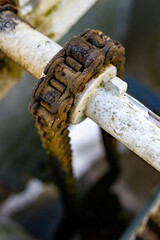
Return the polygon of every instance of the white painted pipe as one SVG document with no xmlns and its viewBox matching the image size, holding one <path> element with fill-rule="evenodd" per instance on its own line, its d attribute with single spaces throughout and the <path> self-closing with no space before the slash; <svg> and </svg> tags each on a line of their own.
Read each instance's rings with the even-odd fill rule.
<svg viewBox="0 0 160 240">
<path fill-rule="evenodd" d="M 150 117 L 147 110 L 147 112 L 139 108 L 140 104 L 136 108 L 135 99 L 131 103 L 131 98 L 125 94 L 127 87 L 126 83 L 116 77 L 116 69 L 114 66 L 109 66 L 97 79 L 93 79 L 82 94 L 78 96 L 75 107 L 72 112 L 70 120 L 74 123 L 77 123 L 82 120 L 85 115 L 89 117 L 94 121 L 99 124 L 102 128 L 124 144 L 155 168 L 160 171 L 160 128 L 150 121 L 155 119 Z M 23 22 L 10 12 L 1 13 L 0 30 L 0 49 L 13 60 L 38 79 L 42 75 L 44 68 L 49 61 L 62 47 L 53 42 L 42 34 L 32 28 L 27 24 Z"/>
<path fill-rule="evenodd" d="M 45 67 L 50 60 L 62 47 L 45 36 L 20 19 L 14 14 L 8 11 L 0 13 L 0 49 L 9 57 L 15 62 L 27 71 L 37 78 L 40 78 L 42 74 Z"/>
<path fill-rule="evenodd" d="M 112 87 L 107 89 L 107 90 L 103 87 L 98 87 L 88 102 L 85 109 L 85 114 L 100 126 L 107 132 L 121 142 L 147 162 L 159 171 L 160 171 L 160 128 L 150 121 L 146 115 L 140 110 L 134 108 L 134 105 L 131 105 L 126 96 L 119 96 L 112 91 L 114 91 Z M 113 81 L 114 79 L 110 80 Z"/>
<path fill-rule="evenodd" d="M 127 84 L 116 76 L 116 68 L 111 65 L 107 67 L 99 77 L 90 81 L 85 89 L 82 93 L 78 95 L 76 100 L 76 104 L 73 109 L 70 117 L 70 121 L 74 124 L 80 123 L 86 117 L 88 117 L 98 124 L 103 129 L 125 145 L 159 171 L 160 171 L 160 118 L 153 113 L 138 101 L 127 94 L 126 95 L 127 88 Z"/>
</svg>

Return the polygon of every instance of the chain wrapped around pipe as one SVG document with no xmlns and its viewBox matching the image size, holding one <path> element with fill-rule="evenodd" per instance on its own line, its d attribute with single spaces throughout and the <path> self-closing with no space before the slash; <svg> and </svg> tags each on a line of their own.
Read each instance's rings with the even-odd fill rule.
<svg viewBox="0 0 160 240">
<path fill-rule="evenodd" d="M 78 37 L 76 36 L 69 40 L 64 46 L 50 61 L 44 70 L 44 74 L 35 86 L 33 91 L 32 98 L 29 108 L 30 112 L 34 115 L 36 122 L 43 146 L 48 154 L 57 158 L 60 162 L 63 173 L 65 174 L 67 183 L 71 186 L 74 181 L 71 164 L 71 152 L 68 135 L 69 115 L 74 102 L 75 95 L 83 91 L 89 80 L 101 73 L 103 67 L 111 63 L 117 67 L 117 75 L 121 77 L 124 71 L 125 57 L 125 50 L 120 43 L 112 40 L 101 32 L 89 29 L 87 29 Z"/>
</svg>

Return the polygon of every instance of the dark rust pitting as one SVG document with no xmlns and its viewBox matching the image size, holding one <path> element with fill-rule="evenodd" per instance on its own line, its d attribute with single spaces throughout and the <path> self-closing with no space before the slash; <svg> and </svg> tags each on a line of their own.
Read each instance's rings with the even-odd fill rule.
<svg viewBox="0 0 160 240">
<path fill-rule="evenodd" d="M 3 32 L 8 31 L 6 32 L 13 31 L 16 27 L 16 26 L 22 22 L 32 27 L 28 22 L 24 20 L 19 17 L 18 18 L 17 12 L 18 14 L 18 9 L 19 3 L 18 5 L 18 0 L 0 0 L 0 32 Z"/>
<path fill-rule="evenodd" d="M 69 124 L 69 116 L 71 108 L 74 103 L 74 98 L 76 94 L 82 92 L 90 79 L 101 72 L 102 67 L 111 63 L 117 67 L 119 77 L 121 77 L 124 71 L 125 57 L 125 50 L 120 43 L 112 40 L 101 32 L 89 29 L 86 29 L 79 37 L 75 36 L 64 45 L 63 49 L 56 54 L 47 65 L 44 71 L 45 76 L 39 80 L 34 88 L 32 96 L 32 100 L 29 106 L 29 110 L 35 117 L 38 130 L 44 147 L 49 155 L 55 156 L 60 160 L 62 168 L 67 177 L 67 181 L 73 182 L 71 162 L 71 153 L 67 128 Z"/>
<path fill-rule="evenodd" d="M 17 24 L 16 19 L 17 21 L 17 15 L 16 15 L 18 12 L 18 1 L 16 0 L 0 0 L 0 31 L 10 31 L 14 30 Z"/>
<path fill-rule="evenodd" d="M 18 23 L 18 19 L 19 19 L 17 15 L 14 12 L 10 11 L 4 11 L 0 13 L 0 32 L 4 32 L 8 31 L 6 32 L 13 31 L 15 29 Z"/>
</svg>

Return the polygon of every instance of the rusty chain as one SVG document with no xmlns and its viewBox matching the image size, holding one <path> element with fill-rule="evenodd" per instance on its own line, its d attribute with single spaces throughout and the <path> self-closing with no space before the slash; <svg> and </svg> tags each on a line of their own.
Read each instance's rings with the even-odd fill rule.
<svg viewBox="0 0 160 240">
<path fill-rule="evenodd" d="M 41 138 L 42 143 L 47 152 L 50 156 L 54 156 L 59 160 L 69 185 L 73 180 L 71 161 L 71 152 L 68 134 L 69 116 L 71 108 L 74 103 L 74 98 L 76 94 L 83 91 L 88 81 L 94 76 L 100 73 L 103 66 L 111 63 L 117 67 L 118 75 L 122 76 L 124 70 L 125 58 L 125 51 L 120 43 L 112 40 L 101 32 L 89 29 L 86 29 L 79 37 L 75 36 L 65 44 L 62 50 L 53 57 L 44 70 L 44 75 L 35 86 L 32 95 L 32 100 L 29 106 L 29 110 L 34 116 L 36 121 L 36 125 Z"/>
</svg>

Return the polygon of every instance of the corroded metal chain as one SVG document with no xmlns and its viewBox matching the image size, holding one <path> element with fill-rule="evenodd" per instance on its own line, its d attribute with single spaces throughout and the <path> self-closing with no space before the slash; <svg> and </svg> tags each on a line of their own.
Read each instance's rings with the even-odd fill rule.
<svg viewBox="0 0 160 240">
<path fill-rule="evenodd" d="M 16 13 L 18 12 L 17 5 L 18 7 L 18 0 L 0 0 L 0 11 L 8 10 L 13 11 Z"/>
<path fill-rule="evenodd" d="M 71 162 L 71 151 L 69 143 L 68 130 L 70 110 L 74 103 L 74 99 L 75 95 L 83 91 L 89 80 L 101 72 L 103 66 L 111 63 L 117 67 L 118 72 L 118 76 L 122 76 L 124 70 L 125 58 L 125 51 L 121 44 L 112 40 L 101 32 L 89 29 L 86 29 L 79 37 L 75 36 L 65 44 L 62 50 L 53 57 L 44 70 L 44 75 L 35 86 L 33 91 L 32 98 L 29 108 L 30 112 L 34 115 L 36 121 L 36 125 L 40 134 L 43 146 L 49 155 L 57 157 L 59 159 L 62 168 L 70 184 L 73 180 Z"/>
</svg>

